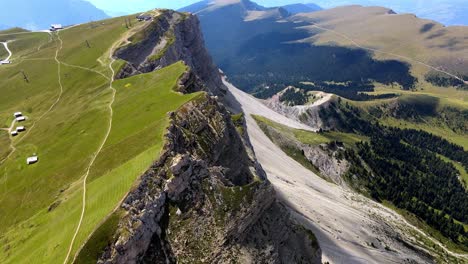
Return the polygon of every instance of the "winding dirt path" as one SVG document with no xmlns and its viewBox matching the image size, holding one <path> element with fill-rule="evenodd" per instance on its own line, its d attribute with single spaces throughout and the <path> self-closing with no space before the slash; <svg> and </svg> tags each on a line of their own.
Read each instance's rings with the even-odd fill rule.
<svg viewBox="0 0 468 264">
<path fill-rule="evenodd" d="M 61 62 L 63 65 L 74 68 L 80 69 L 91 72 L 95 73 L 101 76 L 107 80 L 110 81 L 110 78 L 101 72 L 98 71 L 93 69 L 87 68 L 82 66 L 69 64 L 64 62 Z"/>
<path fill-rule="evenodd" d="M 112 85 L 115 80 L 115 71 L 112 66 L 115 61 L 113 56 L 114 52 L 119 45 L 123 42 L 128 41 L 128 37 L 132 34 L 137 30 L 150 23 L 142 23 L 140 27 L 136 27 L 132 30 L 130 30 L 114 43 L 109 50 L 108 59 L 110 60 L 107 66 L 108 66 L 111 75 L 112 76 L 108 77 L 97 71 L 85 67 L 73 65 L 68 65 L 72 67 L 76 67 L 94 72 L 99 74 L 103 76 L 109 80 L 109 88 L 112 92 L 112 96 L 111 100 L 108 105 L 109 113 L 110 116 L 109 121 L 108 129 L 102 143 L 96 152 L 87 168 L 86 172 L 83 176 L 83 184 L 82 209 L 78 225 L 76 229 L 72 239 L 70 243 L 66 257 L 63 263 L 65 264 L 68 263 L 77 236 L 79 232 L 85 215 L 86 203 L 87 179 L 89 175 L 91 169 L 95 161 L 102 150 L 109 136 L 112 129 L 113 115 L 113 110 L 112 106 L 115 100 L 116 92 Z M 104 64 L 100 58 L 96 60 L 102 65 Z M 76 259 L 79 249 L 75 255 L 73 259 Z"/>
<path fill-rule="evenodd" d="M 397 213 L 359 194 L 324 180 L 288 156 L 265 135 L 251 116 L 253 114 L 261 115 L 288 126 L 308 130 L 314 130 L 285 117 L 279 117 L 277 113 L 266 107 L 250 95 L 239 90 L 224 80 L 225 85 L 229 88 L 228 100 L 236 99 L 245 114 L 248 133 L 258 160 L 266 172 L 277 193 L 279 198 L 303 224 L 315 233 L 322 249 L 324 262 L 337 263 L 406 263 L 408 258 L 421 263 L 431 262 L 424 255 L 404 245 L 399 238 L 411 244 L 416 240 L 408 230 L 415 230 L 437 244 L 451 255 L 459 257 L 467 256 L 451 252 L 439 242 L 433 239 L 410 224 Z"/>
<path fill-rule="evenodd" d="M 56 50 L 55 54 L 54 59 L 56 62 L 58 67 L 57 70 L 58 81 L 59 87 L 60 89 L 59 94 L 56 99 L 46 112 L 43 113 L 32 125 L 27 131 L 24 135 L 24 136 L 20 138 L 17 143 L 20 143 L 33 129 L 37 123 L 41 121 L 44 117 L 50 113 L 60 101 L 62 97 L 63 93 L 63 87 L 61 75 L 61 63 L 59 59 L 58 58 L 59 52 L 62 50 L 63 46 L 63 42 L 59 35 L 58 31 L 56 35 L 60 44 Z"/>
<path fill-rule="evenodd" d="M 58 68 L 57 67 L 57 72 L 59 88 L 59 93 L 56 99 L 50 107 L 36 120 L 33 123 L 26 131 L 22 137 L 16 141 L 16 145 L 17 144 L 23 141 L 29 134 L 33 129 L 37 123 L 41 121 L 44 117 L 50 113 L 60 101 L 62 97 L 63 91 L 63 87 L 61 77 L 61 63 L 58 59 L 58 55 L 63 46 L 63 43 L 60 37 L 58 31 L 57 33 L 57 38 L 60 44 L 57 48 L 55 54 L 54 60 L 56 61 Z M 16 149 L 13 143 L 13 139 L 11 142 L 10 147 L 12 150 L 5 158 L 0 161 L 0 165 L 4 163 L 16 150 Z M 15 120 L 13 120 L 13 122 L 12 126 L 14 125 Z M 11 128 L 7 131 L 11 132 Z"/>
<path fill-rule="evenodd" d="M 11 152 L 17 151 L 16 150 L 16 149 L 13 143 L 13 136 L 11 134 L 16 123 L 16 119 L 15 117 L 12 121 L 12 122 L 9 128 L 6 129 L 7 133 L 8 132 L 10 139 L 10 146 L 9 146 L 12 151 Z M 4 159 L 6 160 L 10 155 L 10 154 Z M 1 165 L 1 161 L 0 163 Z"/>
<path fill-rule="evenodd" d="M 9 61 L 12 55 L 12 53 L 10 49 L 8 47 L 8 42 L 0 42 L 1 43 L 2 43 L 4 47 L 7 51 L 9 54 L 9 56 L 5 59 L 3 60 L 5 61 Z"/>
<path fill-rule="evenodd" d="M 112 56 L 115 48 L 116 44 L 114 44 L 111 49 L 109 55 L 110 62 L 108 66 L 111 73 L 111 77 L 106 77 L 109 81 L 109 88 L 112 92 L 111 100 L 108 105 L 109 113 L 109 117 L 108 128 L 104 138 L 101 144 L 98 149 L 93 156 L 87 168 L 86 172 L 83 176 L 83 186 L 82 205 L 82 209 L 78 225 L 71 241 L 69 247 L 66 257 L 63 263 L 65 264 L 68 263 L 73 247 L 74 243 L 79 232 L 85 215 L 86 207 L 86 203 L 87 179 L 90 173 L 92 166 L 102 150 L 109 136 L 112 129 L 113 114 L 113 110 L 112 106 L 115 100 L 116 92 L 112 85 L 114 81 L 115 72 L 112 66 L 115 60 Z M 91 69 L 87 69 L 91 71 L 98 72 Z M 77 67 L 84 68 L 84 67 L 77 66 Z"/>
</svg>

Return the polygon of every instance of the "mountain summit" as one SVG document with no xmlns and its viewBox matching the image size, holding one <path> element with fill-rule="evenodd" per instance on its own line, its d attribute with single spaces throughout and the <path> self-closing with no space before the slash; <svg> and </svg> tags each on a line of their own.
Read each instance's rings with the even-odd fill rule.
<svg viewBox="0 0 468 264">
<path fill-rule="evenodd" d="M 180 9 L 179 11 L 185 12 L 198 13 L 208 8 L 212 11 L 212 10 L 223 7 L 230 6 L 236 6 L 240 7 L 245 10 L 258 11 L 262 11 L 268 9 L 251 1 L 247 0 L 204 0 Z"/>
<path fill-rule="evenodd" d="M 283 6 L 281 7 L 285 9 L 290 13 L 292 14 L 303 13 L 308 13 L 322 10 L 322 8 L 318 5 L 311 3 L 307 4 L 303 4 L 300 3 L 296 4 L 291 4 Z"/>
</svg>

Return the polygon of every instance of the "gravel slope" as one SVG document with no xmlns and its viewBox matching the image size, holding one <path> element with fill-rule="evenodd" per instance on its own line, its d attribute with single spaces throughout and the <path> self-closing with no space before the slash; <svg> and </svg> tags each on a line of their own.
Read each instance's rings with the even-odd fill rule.
<svg viewBox="0 0 468 264">
<path fill-rule="evenodd" d="M 289 126 L 313 131 L 313 129 L 281 115 L 273 111 L 249 95 L 237 89 L 228 82 L 224 81 L 225 85 L 230 89 L 227 99 L 233 107 L 238 103 L 237 107 L 242 109 L 246 116 L 247 128 L 249 136 L 257 157 L 275 188 L 280 198 L 302 222 L 316 234 L 323 252 L 323 262 L 328 261 L 332 263 L 408 263 L 408 258 L 422 264 L 432 262 L 413 250 L 406 247 L 395 238 L 401 236 L 404 240 L 409 241 L 411 237 L 406 237 L 404 228 L 408 228 L 405 221 L 398 215 L 392 211 L 362 196 L 331 183 L 327 182 L 302 166 L 284 153 L 264 134 L 250 115 L 255 114 L 264 116 L 272 120 Z"/>
</svg>

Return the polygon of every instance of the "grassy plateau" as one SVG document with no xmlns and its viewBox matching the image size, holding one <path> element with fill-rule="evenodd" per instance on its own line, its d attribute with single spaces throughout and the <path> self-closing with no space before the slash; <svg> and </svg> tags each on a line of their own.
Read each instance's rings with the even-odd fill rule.
<svg viewBox="0 0 468 264">
<path fill-rule="evenodd" d="M 183 95 L 172 91 L 178 80 L 186 70 L 186 66 L 180 62 L 154 72 L 114 81 L 111 68 L 117 69 L 123 62 L 110 59 L 115 48 L 125 42 L 127 38 L 145 26 L 145 22 L 138 23 L 132 16 L 117 18 L 71 27 L 57 33 L 10 31 L 0 32 L 0 41 L 9 41 L 9 48 L 13 51 L 12 65 L 0 65 L 0 192 L 0 263 L 71 263 L 81 248 L 85 251 L 102 247 L 102 240 L 90 239 L 95 245 L 84 245 L 96 230 L 99 236 L 110 227 L 100 227 L 102 223 L 117 223 L 115 210 L 137 179 L 156 160 L 164 145 L 163 136 L 169 122 L 167 113 L 177 109 L 198 94 Z M 13 122 L 13 114 L 20 110 L 28 119 L 20 124 L 25 126 L 27 130 L 14 137 L 9 136 L 9 128 L 19 126 Z M 26 166 L 26 158 L 34 154 L 39 155 L 39 163 Z M 82 212 L 84 187 L 86 191 L 84 212 L 81 224 L 78 228 Z M 132 28 L 125 27 L 125 19 L 132 19 Z M 84 252 L 85 256 L 96 254 L 92 252 Z M 83 260 L 82 253 L 76 262 Z"/>
</svg>

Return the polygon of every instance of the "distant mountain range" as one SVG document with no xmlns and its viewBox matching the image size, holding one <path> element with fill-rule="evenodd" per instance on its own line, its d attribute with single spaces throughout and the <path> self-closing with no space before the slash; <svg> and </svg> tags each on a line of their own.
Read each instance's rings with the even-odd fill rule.
<svg viewBox="0 0 468 264">
<path fill-rule="evenodd" d="M 318 11 L 324 9 L 319 6 L 315 4 L 311 3 L 307 4 L 297 3 L 291 4 L 275 7 L 265 7 L 258 4 L 254 2 L 248 1 L 226 1 L 206 0 L 201 1 L 182 8 L 178 10 L 180 11 L 187 12 L 196 13 L 206 8 L 210 7 L 217 8 L 223 6 L 227 6 L 235 2 L 239 2 L 246 10 L 253 11 L 260 11 L 273 10 L 277 8 L 281 8 L 292 14 L 302 13 L 306 13 Z"/>
<path fill-rule="evenodd" d="M 87 1 L 81 0 L 49 0 L 45 1 L 41 0 L 16 0 L 12 1 L 4 1 L 2 4 L 2 14 L 0 18 L 0 28 L 20 27 L 31 30 L 49 29 L 51 23 L 56 23 L 65 25 L 69 25 L 103 19 L 108 17 L 108 15 Z"/>
<path fill-rule="evenodd" d="M 302 4 L 298 3 L 300 4 L 293 4 L 282 6 L 282 8 L 286 9 L 289 13 L 293 14 L 302 13 L 306 13 L 318 11 L 323 9 L 323 8 L 317 5 L 312 3 L 306 4 Z"/>
<path fill-rule="evenodd" d="M 413 79 L 408 72 L 408 66 L 396 61 L 388 62 L 377 62 L 372 59 L 366 51 L 333 46 L 313 46 L 307 43 L 314 34 L 304 28 L 313 24 L 294 18 L 294 13 L 301 12 L 305 9 L 306 5 L 289 7 L 290 12 L 286 7 L 266 8 L 247 0 L 230 1 L 220 0 L 199 2 L 181 10 L 189 10 L 199 16 L 206 42 L 208 48 L 218 66 L 229 76 L 231 81 L 241 89 L 261 97 L 268 97 L 275 93 L 286 85 L 303 81 L 316 82 L 331 81 L 340 82 L 368 80 L 378 80 L 385 83 L 397 82 L 405 86 L 412 86 Z M 306 14 L 316 14 L 327 11 L 319 11 Z"/>
<path fill-rule="evenodd" d="M 257 0 L 259 4 L 270 7 L 273 6 L 283 6 L 287 9 L 288 5 L 295 4 L 301 2 L 312 2 L 325 9 L 346 5 L 381 6 L 393 9 L 398 13 L 413 13 L 422 18 L 431 19 L 446 25 L 468 25 L 468 6 L 466 0 L 409 0 L 316 0 L 308 0 L 304 1 L 294 0 Z M 104 0 L 88 0 L 111 16 L 135 13 L 139 11 L 143 11 L 147 9 L 161 7 L 174 8 L 189 3 L 195 2 L 195 0 L 174 1 L 166 0 L 159 1 L 151 0 L 137 0 L 133 1 L 123 0 L 108 1 Z M 205 4 L 212 1 L 203 1 Z M 194 4 L 192 8 L 197 8 Z"/>
<path fill-rule="evenodd" d="M 224 7 L 233 5 L 234 4 L 238 4 L 243 8 L 239 11 L 251 10 L 249 11 L 263 11 L 267 9 L 267 8 L 260 5 L 254 2 L 241 0 L 237 1 L 236 0 L 232 1 L 216 0 L 202 0 L 204 1 L 197 2 L 191 5 L 182 8 L 177 11 L 196 13 L 197 13 L 201 11 L 205 11 L 205 9 L 209 8 L 209 10 L 213 10 Z"/>
<path fill-rule="evenodd" d="M 355 5 L 357 4 L 367 6 L 382 6 L 393 9 L 398 13 L 412 13 L 422 18 L 431 19 L 446 25 L 468 25 L 468 5 L 466 0 L 431 0 L 419 1 L 397 0 L 387 1 L 389 0 L 316 0 L 315 3 L 325 8 L 335 7 L 345 5 Z"/>
<path fill-rule="evenodd" d="M 420 19 L 411 14 L 397 14 L 391 9 L 379 7 L 346 6 L 320 11 L 298 14 L 306 10 L 316 10 L 306 5 L 298 5 L 267 8 L 248 0 L 213 0 L 196 3 L 181 10 L 196 13 L 200 19 L 207 46 L 216 63 L 237 87 L 265 99 L 288 85 L 299 85 L 303 82 L 325 83 L 327 91 L 340 88 L 330 86 L 325 82 L 350 83 L 356 89 L 372 90 L 372 83 L 392 84 L 397 83 L 405 89 L 411 89 L 421 80 L 427 78 L 424 73 L 418 76 L 411 75 L 409 61 L 391 55 L 384 60 L 375 60 L 371 51 L 355 45 L 350 45 L 347 39 L 315 27 L 316 25 L 334 29 L 349 35 L 356 40 L 366 39 L 366 46 L 395 51 L 405 56 L 419 58 L 461 75 L 465 74 L 464 45 L 462 40 L 464 30 L 441 25 L 428 20 Z M 348 87 L 341 95 L 356 99 L 359 93 Z"/>
</svg>

